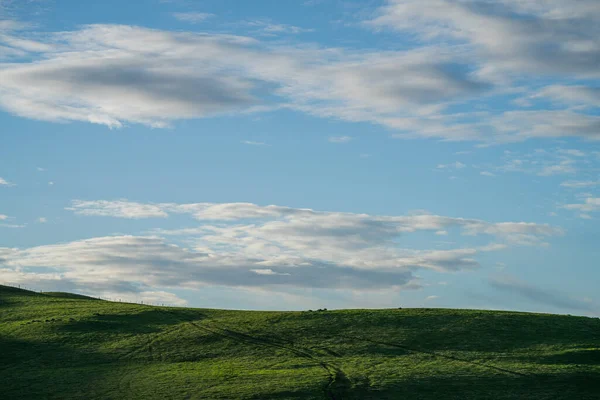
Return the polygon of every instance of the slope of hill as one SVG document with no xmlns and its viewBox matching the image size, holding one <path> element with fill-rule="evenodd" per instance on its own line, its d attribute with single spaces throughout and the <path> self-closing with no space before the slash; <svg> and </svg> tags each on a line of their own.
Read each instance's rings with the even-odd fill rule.
<svg viewBox="0 0 600 400">
<path fill-rule="evenodd" d="M 6 399 L 379 399 L 600 399 L 600 319 L 527 313 L 429 309 L 360 310 L 297 312 L 257 312 L 157 307 L 101 301 L 78 296 L 41 294 L 0 286 L 0 397 Z"/>
</svg>

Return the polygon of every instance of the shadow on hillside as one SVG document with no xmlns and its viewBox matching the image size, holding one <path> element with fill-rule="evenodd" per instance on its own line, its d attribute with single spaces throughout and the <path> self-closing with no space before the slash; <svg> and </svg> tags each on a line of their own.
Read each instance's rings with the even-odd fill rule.
<svg viewBox="0 0 600 400">
<path fill-rule="evenodd" d="M 454 376 L 420 377 L 393 383 L 386 386 L 365 390 L 360 388 L 353 392 L 353 398 L 368 400 L 397 399 L 426 400 L 452 399 L 471 400 L 493 400 L 525 399 L 548 400 L 597 400 L 600 396 L 600 374 L 581 374 L 573 372 L 559 375 L 540 375 L 521 377 L 513 377 L 501 375 L 484 377 L 470 376 Z"/>
<path fill-rule="evenodd" d="M 0 307 L 5 307 L 23 301 L 23 297 L 38 297 L 42 295 L 38 293 L 26 290 L 9 286 L 0 285 Z"/>
<path fill-rule="evenodd" d="M 2 398 L 11 399 L 71 398 L 86 398 L 88 394 L 101 389 L 105 380 L 104 371 L 110 371 L 110 364 L 115 361 L 110 355 L 87 351 L 80 351 L 68 346 L 55 343 L 49 343 L 38 341 L 23 341 L 0 337 L 0 382 L 2 382 Z"/>
<path fill-rule="evenodd" d="M 64 292 L 44 292 L 43 295 L 47 297 L 51 297 L 61 299 L 83 300 L 94 301 L 103 301 L 100 299 L 84 295 L 77 294 Z"/>
<path fill-rule="evenodd" d="M 203 313 L 197 311 L 187 310 L 166 310 L 159 308 L 145 310 L 134 314 L 121 314 L 97 313 L 91 317 L 66 323 L 59 328 L 64 331 L 74 333 L 106 333 L 129 334 L 139 334 L 156 333 L 162 331 L 166 326 L 179 324 L 183 322 L 195 320 L 200 320 L 205 317 Z"/>
<path fill-rule="evenodd" d="M 597 321 L 597 328 L 593 330 L 594 320 L 565 316 L 516 314 L 510 313 L 503 314 L 461 315 L 444 315 L 432 310 L 431 314 L 414 315 L 392 314 L 374 315 L 367 319 L 347 317 L 324 318 L 324 323 L 315 330 L 315 335 L 331 335 L 329 325 L 338 327 L 336 336 L 345 337 L 347 331 L 354 332 L 361 331 L 360 336 L 369 339 L 379 340 L 412 348 L 439 351 L 508 352 L 538 345 L 575 345 L 595 348 L 600 340 L 600 320 Z M 375 330 L 374 335 L 369 335 L 369 330 Z M 348 337 L 354 335 L 353 333 L 348 333 Z M 383 331 L 387 334 L 382 338 Z M 393 332 L 397 332 L 397 338 Z"/>
<path fill-rule="evenodd" d="M 554 364 L 577 365 L 593 365 L 600 366 L 600 349 L 593 350 L 575 350 L 553 355 L 525 358 L 518 358 L 526 362 L 542 364 Z M 599 397 L 600 399 L 600 392 Z"/>
</svg>

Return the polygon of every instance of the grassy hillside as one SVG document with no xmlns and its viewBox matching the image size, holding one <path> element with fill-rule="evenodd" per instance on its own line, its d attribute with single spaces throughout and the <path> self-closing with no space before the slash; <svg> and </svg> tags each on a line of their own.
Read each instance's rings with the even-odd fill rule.
<svg viewBox="0 0 600 400">
<path fill-rule="evenodd" d="M 55 293 L 46 295 L 0 286 L 0 397 L 6 399 L 397 399 L 600 399 L 600 319 L 506 312 L 422 309 L 360 310 L 309 312 L 252 312 L 154 307 L 102 301 L 74 295 Z"/>
</svg>

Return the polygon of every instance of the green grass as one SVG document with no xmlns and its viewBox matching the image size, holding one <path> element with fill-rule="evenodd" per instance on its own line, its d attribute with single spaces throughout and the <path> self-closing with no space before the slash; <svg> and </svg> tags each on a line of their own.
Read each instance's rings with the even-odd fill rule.
<svg viewBox="0 0 600 400">
<path fill-rule="evenodd" d="M 600 399 L 600 319 L 553 315 L 484 311 L 431 309 L 353 310 L 314 312 L 257 312 L 157 307 L 109 302 L 63 293 L 42 294 L 0 286 L 0 399 L 421 399 Z"/>
</svg>

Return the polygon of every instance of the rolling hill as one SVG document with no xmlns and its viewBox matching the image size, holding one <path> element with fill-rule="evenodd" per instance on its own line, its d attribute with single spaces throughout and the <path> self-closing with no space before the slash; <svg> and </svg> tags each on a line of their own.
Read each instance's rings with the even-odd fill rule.
<svg viewBox="0 0 600 400">
<path fill-rule="evenodd" d="M 488 311 L 437 309 L 407 309 L 277 312 L 233 311 L 160 307 L 104 301 L 65 293 L 42 294 L 0 285 L 0 399 L 419 399 L 600 399 L 600 319 L 554 315 Z"/>
</svg>

